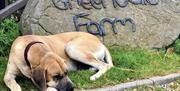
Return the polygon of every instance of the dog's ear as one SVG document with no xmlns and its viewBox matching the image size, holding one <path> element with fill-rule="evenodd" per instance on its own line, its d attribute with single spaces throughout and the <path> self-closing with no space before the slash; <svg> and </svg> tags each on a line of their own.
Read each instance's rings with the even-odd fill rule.
<svg viewBox="0 0 180 91">
<path fill-rule="evenodd" d="M 40 66 L 36 67 L 36 68 L 32 70 L 32 80 L 37 87 L 40 87 L 38 88 L 42 91 L 45 91 L 47 87 L 46 88 L 46 83 L 45 70 Z"/>
<path fill-rule="evenodd" d="M 64 59 L 60 57 L 55 54 L 54 56 L 55 56 L 57 60 L 56 60 L 60 66 L 61 66 L 64 71 L 68 70 L 67 69 L 67 65 L 65 64 L 65 60 Z"/>
</svg>

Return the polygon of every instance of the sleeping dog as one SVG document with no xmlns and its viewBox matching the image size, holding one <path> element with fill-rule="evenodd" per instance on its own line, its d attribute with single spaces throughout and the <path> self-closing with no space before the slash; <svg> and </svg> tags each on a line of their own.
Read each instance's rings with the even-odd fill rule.
<svg viewBox="0 0 180 91">
<path fill-rule="evenodd" d="M 54 35 L 46 36 L 28 35 L 19 37 L 14 41 L 10 51 L 9 58 L 5 75 L 4 77 L 4 81 L 7 86 L 12 90 L 10 91 L 21 91 L 21 88 L 14 78 L 19 75 L 23 75 L 26 77 L 30 78 L 37 87 L 42 91 L 72 91 L 73 89 L 72 83 L 70 79 L 68 78 L 67 73 L 67 72 L 71 71 L 75 71 L 79 70 L 79 64 L 77 63 L 83 63 L 80 65 L 88 65 L 99 70 L 95 74 L 90 77 L 90 80 L 95 80 L 98 78 L 113 66 L 112 59 L 110 54 L 107 48 L 101 43 L 97 37 L 88 33 L 82 32 L 66 32 L 68 33 L 63 33 Z"/>
</svg>

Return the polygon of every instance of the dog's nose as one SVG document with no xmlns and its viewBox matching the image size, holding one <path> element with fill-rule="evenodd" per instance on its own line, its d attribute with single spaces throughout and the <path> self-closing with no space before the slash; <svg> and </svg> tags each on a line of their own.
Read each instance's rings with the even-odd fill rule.
<svg viewBox="0 0 180 91">
<path fill-rule="evenodd" d="M 72 83 L 71 82 L 67 82 L 65 87 L 56 89 L 59 91 L 74 91 L 74 88 Z"/>
<path fill-rule="evenodd" d="M 68 85 L 66 91 L 74 91 L 74 88 L 72 83 L 70 82 L 68 82 Z"/>
<path fill-rule="evenodd" d="M 68 88 L 67 87 L 67 91 L 74 91 L 74 88 L 72 87 Z"/>
</svg>

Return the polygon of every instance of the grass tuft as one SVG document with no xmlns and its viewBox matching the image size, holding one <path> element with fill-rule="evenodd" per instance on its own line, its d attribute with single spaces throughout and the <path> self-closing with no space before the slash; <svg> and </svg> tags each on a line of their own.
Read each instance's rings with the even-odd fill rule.
<svg viewBox="0 0 180 91">
<path fill-rule="evenodd" d="M 180 36 L 179 39 L 178 38 L 173 46 L 176 53 L 180 54 Z"/>
<path fill-rule="evenodd" d="M 20 35 L 19 28 L 18 29 L 18 24 L 16 23 L 15 22 L 13 19 L 7 19 L 3 20 L 0 24 L 0 54 L 1 58 L 3 55 L 4 57 L 9 55 L 7 54 L 9 53 L 12 42 L 16 39 L 16 37 Z"/>
</svg>

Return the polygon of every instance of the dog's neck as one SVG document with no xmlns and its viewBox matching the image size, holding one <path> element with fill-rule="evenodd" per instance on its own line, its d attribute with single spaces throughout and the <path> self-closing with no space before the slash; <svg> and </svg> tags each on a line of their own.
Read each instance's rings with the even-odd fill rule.
<svg viewBox="0 0 180 91">
<path fill-rule="evenodd" d="M 38 41 L 33 41 L 29 43 L 26 47 L 24 51 L 24 57 L 25 61 L 29 68 L 31 68 L 31 65 L 28 59 L 28 53 L 30 49 L 32 46 L 33 45 L 38 43 L 43 44 L 42 42 Z"/>
</svg>

